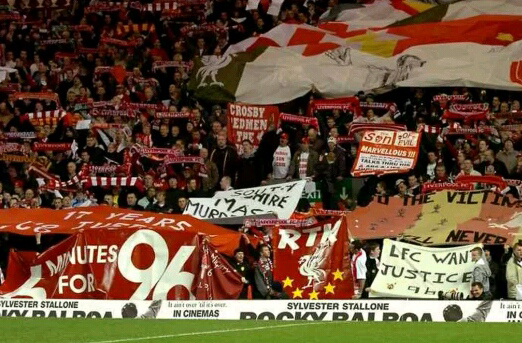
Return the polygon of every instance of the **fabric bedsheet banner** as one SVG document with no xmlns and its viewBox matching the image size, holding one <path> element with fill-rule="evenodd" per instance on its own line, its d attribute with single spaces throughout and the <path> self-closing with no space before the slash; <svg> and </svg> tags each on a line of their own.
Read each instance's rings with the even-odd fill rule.
<svg viewBox="0 0 522 343">
<path fill-rule="evenodd" d="M 352 175 L 356 177 L 367 175 L 373 175 L 385 173 L 399 173 L 406 172 L 414 168 L 417 161 L 421 134 L 419 133 L 406 131 L 402 132 L 384 131 L 365 131 L 358 150 L 356 160 L 352 169 Z"/>
<path fill-rule="evenodd" d="M 234 143 L 238 149 L 238 153 L 242 153 L 242 148 L 241 143 L 245 140 L 249 140 L 257 148 L 261 140 L 263 134 L 268 130 L 271 125 L 277 127 L 279 116 L 279 110 L 277 106 L 268 106 L 254 105 L 235 103 L 228 103 L 227 122 L 227 126 L 228 140 Z"/>
<path fill-rule="evenodd" d="M 307 180 L 296 181 L 265 186 L 218 192 L 211 198 L 190 198 L 184 213 L 200 219 L 208 219 L 238 217 L 244 217 L 267 214 L 273 214 L 277 215 L 278 219 L 289 219 L 294 211 L 301 196 Z"/>
<path fill-rule="evenodd" d="M 512 244 L 520 238 L 522 225 L 522 211 L 520 207 L 521 202 L 511 197 L 489 191 L 457 191 L 447 190 L 435 193 L 428 193 L 402 199 L 393 197 L 377 197 L 368 207 L 359 207 L 354 211 L 347 214 L 348 224 L 351 235 L 360 239 L 366 239 L 390 237 L 399 237 L 404 240 L 424 245 L 448 245 L 478 243 L 489 244 Z"/>
<path fill-rule="evenodd" d="M 28 211 L 24 209 L 13 209 L 3 210 L 3 214 L 0 218 L 0 232 L 9 232 L 23 235 L 48 234 L 73 234 L 81 230 L 94 230 L 103 228 L 114 230 L 126 228 L 135 229 L 139 228 L 166 229 L 175 232 L 189 232 L 209 235 L 210 242 L 217 248 L 220 253 L 233 256 L 233 252 L 239 245 L 241 241 L 241 234 L 215 225 L 198 220 L 189 216 L 141 212 L 104 206 L 63 210 L 41 209 L 32 209 Z M 257 242 L 253 236 L 250 241 Z"/>
<path fill-rule="evenodd" d="M 283 283 L 283 288 L 290 298 L 315 300 L 324 299 L 351 299 L 354 293 L 349 257 L 349 246 L 348 233 L 345 218 L 323 221 L 311 226 L 302 228 L 292 227 L 276 227 L 274 233 L 274 278 Z"/>
<path fill-rule="evenodd" d="M 0 287 L 0 297 L 29 297 L 35 299 L 66 299 L 83 298 L 94 299 L 145 300 L 234 299 L 238 297 L 242 287 L 241 277 L 216 250 L 197 234 L 189 232 L 174 232 L 170 230 L 131 229 L 109 230 L 99 229 L 79 232 L 40 254 L 12 251 L 10 253 L 6 280 Z"/>
<path fill-rule="evenodd" d="M 451 248 L 431 248 L 418 246 L 386 239 L 384 241 L 379 271 L 371 287 L 370 297 L 392 297 L 438 299 L 440 291 L 444 294 L 450 292 L 461 293 L 464 297 L 468 296 L 472 279 L 472 274 L 474 263 L 471 259 L 471 249 L 482 246 L 478 244 Z"/>
</svg>

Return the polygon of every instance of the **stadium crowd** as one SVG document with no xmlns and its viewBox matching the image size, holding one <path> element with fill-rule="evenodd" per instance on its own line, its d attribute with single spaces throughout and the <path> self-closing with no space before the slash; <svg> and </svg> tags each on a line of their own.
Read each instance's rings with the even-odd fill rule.
<svg viewBox="0 0 522 343">
<path fill-rule="evenodd" d="M 242 154 L 227 139 L 226 104 L 206 103 L 193 97 L 188 86 L 194 59 L 209 54 L 222 55 L 229 45 L 265 32 L 280 22 L 315 24 L 321 13 L 334 2 L 308 2 L 303 6 L 285 2 L 278 17 L 266 14 L 268 3 L 261 1 L 257 10 L 246 11 L 247 1 L 234 1 L 194 2 L 187 3 L 179 10 L 150 11 L 142 9 L 147 3 L 124 8 L 117 4 L 88 4 L 84 1 L 75 1 L 72 9 L 28 9 L 18 13 L 4 8 L 0 25 L 1 66 L 17 70 L 6 74 L 0 86 L 0 208 L 49 208 L 60 209 L 99 204 L 166 213 L 182 213 L 191 197 L 211 197 L 215 191 L 251 187 L 294 179 L 309 179 L 318 182 L 324 209 L 334 210 L 367 205 L 375 195 L 414 196 L 420 193 L 424 184 L 453 184 L 459 175 L 501 176 L 506 179 L 522 181 L 522 126 L 517 126 L 520 103 L 515 93 L 470 89 L 403 89 L 380 95 L 358 93 L 359 100 L 367 104 L 396 103 L 398 108 L 381 110 L 370 107 L 359 117 L 349 110 L 315 111 L 319 126 L 284 123 L 265 132 L 257 150 L 249 140 L 242 141 Z M 424 131 L 417 167 L 409 174 L 367 178 L 361 192 L 339 203 L 335 183 L 348 178 L 356 156 L 358 136 L 346 141 L 352 123 L 403 123 L 410 131 Z M 487 118 L 472 122 L 456 119 L 442 121 L 445 98 L 435 99 L 444 92 L 465 103 L 490 103 Z M 257 277 L 259 297 L 282 297 L 278 289 L 272 289 L 270 252 L 263 247 Z M 202 163 L 168 163 L 168 158 L 156 153 L 157 149 L 173 148 L 177 157 L 201 157 Z M 309 99 L 321 96 L 313 92 L 283 107 L 295 113 L 306 113 Z M 104 182 L 83 184 L 77 180 L 87 175 L 104 178 Z M 494 263 L 486 250 L 492 277 L 505 274 Z M 518 184 L 513 181 L 507 191 L 519 198 Z M 238 267 L 249 271 L 239 251 L 236 257 Z M 129 176 L 140 177 L 130 185 L 119 182 Z M 473 132 L 450 132 L 455 127 L 477 130 Z M 515 252 L 518 261 L 522 255 L 517 245 Z M 162 118 L 158 112 L 170 114 Z"/>
</svg>

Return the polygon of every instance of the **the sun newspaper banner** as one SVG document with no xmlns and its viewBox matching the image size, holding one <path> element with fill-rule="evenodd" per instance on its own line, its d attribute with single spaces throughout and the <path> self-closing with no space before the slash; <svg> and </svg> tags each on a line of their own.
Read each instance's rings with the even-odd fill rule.
<svg viewBox="0 0 522 343">
<path fill-rule="evenodd" d="M 421 133 L 405 131 L 400 132 L 388 131 L 366 131 L 363 136 L 358 150 L 355 162 L 352 168 L 352 175 L 356 177 L 366 175 L 375 175 L 385 173 L 401 173 L 406 172 L 414 168 L 417 161 L 420 142 Z"/>
<path fill-rule="evenodd" d="M 377 275 L 371 286 L 370 297 L 387 298 L 391 297 L 406 298 L 439 299 L 439 294 L 443 295 L 450 292 L 467 297 L 470 291 L 474 263 L 471 259 L 471 249 L 482 246 L 478 244 L 449 248 L 429 248 L 385 239 L 381 256 L 381 264 Z"/>
<path fill-rule="evenodd" d="M 258 147 L 263 134 L 268 131 L 270 126 L 273 125 L 277 127 L 279 116 L 279 110 L 277 106 L 271 106 L 253 105 L 237 103 L 228 103 L 227 122 L 227 128 L 228 140 L 234 143 L 241 154 L 242 148 L 241 144 L 244 140 L 248 140 L 253 143 L 254 147 Z"/>
<path fill-rule="evenodd" d="M 273 233 L 274 267 L 274 279 L 283 283 L 283 289 L 291 299 L 351 299 L 354 294 L 354 288 L 350 266 L 348 232 L 345 220 L 341 218 L 336 220 L 323 221 L 307 227 L 275 227 Z"/>
<path fill-rule="evenodd" d="M 522 225 L 522 218 L 521 201 L 509 196 L 505 196 L 500 193 L 487 190 L 481 191 L 460 191 L 446 190 L 441 192 L 420 194 L 414 197 L 399 198 L 395 197 L 377 197 L 366 207 L 357 207 L 354 211 L 347 214 L 348 225 L 351 236 L 364 240 L 377 238 L 394 237 L 399 237 L 404 240 L 423 245 L 462 245 L 474 243 L 491 244 L 512 244 L 520 238 Z"/>
<path fill-rule="evenodd" d="M 205 219 L 240 217 L 245 217 L 266 214 L 276 214 L 278 219 L 289 219 L 294 211 L 301 196 L 307 180 L 300 180 L 272 185 L 218 192 L 211 198 L 190 198 L 183 214 L 192 216 L 196 218 Z"/>
<path fill-rule="evenodd" d="M 466 321 L 479 322 L 522 322 L 522 311 L 517 301 L 475 301 L 369 300 L 345 301 L 341 300 L 303 301 L 284 300 L 214 301 L 170 301 L 68 300 L 0 299 L 0 317 L 53 318 L 127 318 L 193 320 L 234 320 L 337 321 L 448 322 Z"/>
<path fill-rule="evenodd" d="M 131 229 L 148 228 L 155 230 L 164 229 L 176 232 L 188 232 L 208 235 L 210 241 L 221 253 L 232 256 L 235 249 L 241 244 L 241 234 L 188 216 L 135 211 L 107 206 L 96 206 L 98 207 L 79 208 L 63 210 L 43 209 L 13 209 L 3 210 L 0 219 L 0 232 L 6 232 L 24 235 L 34 235 L 38 233 L 43 235 L 52 234 L 73 234 L 83 230 L 95 230 L 102 229 L 117 230 L 127 228 Z"/>
<path fill-rule="evenodd" d="M 243 287 L 241 277 L 205 238 L 195 233 L 173 231 L 166 229 L 128 229 L 114 230 L 101 229 L 81 231 L 73 235 L 42 253 L 10 251 L 6 280 L 0 287 L 0 296 L 9 298 L 20 297 L 28 297 L 34 299 L 104 299 L 127 300 L 191 300 L 234 299 L 238 297 Z"/>
</svg>

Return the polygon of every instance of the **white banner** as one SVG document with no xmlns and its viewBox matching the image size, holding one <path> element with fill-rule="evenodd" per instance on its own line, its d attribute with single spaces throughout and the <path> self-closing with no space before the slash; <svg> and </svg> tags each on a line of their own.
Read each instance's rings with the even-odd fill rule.
<svg viewBox="0 0 522 343">
<path fill-rule="evenodd" d="M 522 311 L 516 301 L 405 301 L 401 300 L 367 301 L 302 301 L 283 300 L 225 301 L 132 301 L 106 300 L 44 300 L 14 299 L 0 299 L 0 317 L 47 317 L 70 318 L 128 318 L 169 319 L 268 320 L 350 321 L 401 321 L 452 322 L 456 321 L 517 322 L 522 321 Z"/>
<path fill-rule="evenodd" d="M 279 219 L 289 219 L 294 211 L 301 196 L 306 182 L 305 180 L 283 183 L 274 185 L 219 192 L 216 193 L 213 198 L 191 198 L 183 214 L 187 214 L 200 219 L 209 219 L 233 217 L 242 217 L 267 214 L 276 214 Z"/>
<path fill-rule="evenodd" d="M 353 176 L 371 175 L 389 172 L 406 172 L 415 167 L 419 151 L 421 133 L 405 131 L 401 132 L 387 131 L 366 131 L 363 136 L 352 170 Z"/>
<path fill-rule="evenodd" d="M 478 244 L 470 245 L 452 248 L 429 248 L 385 239 L 384 241 L 379 271 L 371 286 L 370 297 L 391 297 L 437 299 L 440 292 L 445 293 L 453 291 L 457 293 L 462 293 L 464 298 L 468 296 L 470 292 L 474 263 L 471 259 L 471 249 L 482 246 Z"/>
</svg>

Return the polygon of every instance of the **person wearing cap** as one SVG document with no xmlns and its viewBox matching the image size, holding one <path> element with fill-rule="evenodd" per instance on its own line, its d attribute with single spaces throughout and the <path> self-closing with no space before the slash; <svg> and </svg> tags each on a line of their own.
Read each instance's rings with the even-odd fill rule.
<svg viewBox="0 0 522 343">
<path fill-rule="evenodd" d="M 272 179 L 277 181 L 286 179 L 289 171 L 291 159 L 291 151 L 288 145 L 288 140 L 289 138 L 287 133 L 282 133 L 280 136 L 280 143 L 273 155 L 272 166 Z"/>
<path fill-rule="evenodd" d="M 319 154 L 315 151 L 310 149 L 310 141 L 308 137 L 303 137 L 300 146 L 299 150 L 295 153 L 290 166 L 287 179 L 306 179 L 307 177 L 311 177 L 315 175 L 315 169 L 317 164 L 319 160 Z"/>
</svg>

